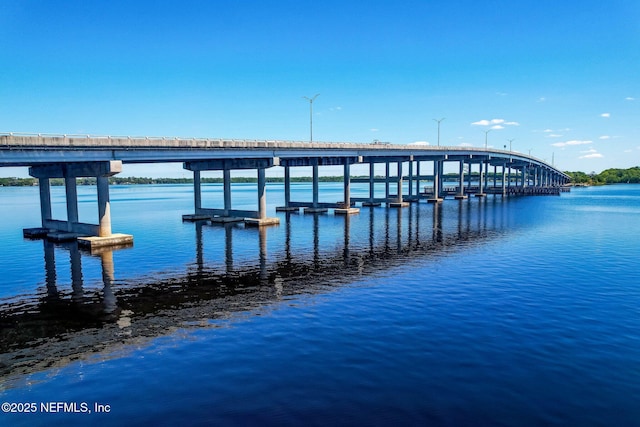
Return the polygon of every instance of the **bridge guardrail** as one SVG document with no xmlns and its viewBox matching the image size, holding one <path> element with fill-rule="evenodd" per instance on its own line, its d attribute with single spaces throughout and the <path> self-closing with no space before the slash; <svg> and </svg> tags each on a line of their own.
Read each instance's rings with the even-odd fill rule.
<svg viewBox="0 0 640 427">
<path fill-rule="evenodd" d="M 82 144 L 78 140 L 92 141 L 99 140 L 110 141 L 115 147 L 132 148 L 192 148 L 196 149 L 205 148 L 289 148 L 283 145 L 302 144 L 304 149 L 311 148 L 327 149 L 338 148 L 375 150 L 386 151 L 397 149 L 421 152 L 435 152 L 439 151 L 491 153 L 506 156 L 514 156 L 541 164 L 546 164 L 546 162 L 533 156 L 514 151 L 495 149 L 485 149 L 481 147 L 439 146 L 408 144 L 386 144 L 347 142 L 323 142 L 319 141 L 309 142 L 305 141 L 216 138 L 138 136 L 40 133 L 20 132 L 0 132 L 0 145 L 21 147 L 34 146 L 25 142 L 10 144 L 8 138 L 26 139 L 37 138 L 48 139 L 48 143 L 56 147 L 65 146 L 76 148 L 82 147 L 91 148 L 102 147 L 97 144 Z M 152 144 L 156 142 L 163 142 L 162 146 Z"/>
</svg>

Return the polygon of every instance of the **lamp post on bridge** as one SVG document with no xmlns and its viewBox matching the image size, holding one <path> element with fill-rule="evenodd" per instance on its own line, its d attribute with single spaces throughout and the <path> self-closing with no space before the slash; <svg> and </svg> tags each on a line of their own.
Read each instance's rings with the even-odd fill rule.
<svg viewBox="0 0 640 427">
<path fill-rule="evenodd" d="M 485 131 L 484 130 L 485 136 L 485 150 L 487 150 L 488 146 L 488 133 L 493 129 L 489 129 Z"/>
<path fill-rule="evenodd" d="M 439 119 L 432 119 L 437 122 L 437 142 L 438 148 L 440 145 L 440 123 L 446 118 L 443 118 Z"/>
<path fill-rule="evenodd" d="M 303 97 L 303 98 L 308 100 L 309 101 L 310 109 L 310 141 L 312 144 L 313 140 L 313 110 L 312 106 L 314 101 L 319 95 L 318 93 L 311 98 L 304 96 Z"/>
<path fill-rule="evenodd" d="M 506 140 L 509 142 L 509 151 L 512 152 L 512 142 L 516 139 L 510 139 Z"/>
</svg>

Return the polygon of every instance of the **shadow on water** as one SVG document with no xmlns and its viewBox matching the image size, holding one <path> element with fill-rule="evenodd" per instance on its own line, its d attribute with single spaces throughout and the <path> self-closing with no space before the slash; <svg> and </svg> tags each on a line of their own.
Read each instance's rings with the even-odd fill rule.
<svg viewBox="0 0 640 427">
<path fill-rule="evenodd" d="M 293 300 L 303 295 L 326 292 L 364 277 L 377 275 L 395 267 L 410 267 L 411 262 L 430 262 L 449 253 L 477 245 L 514 230 L 504 201 L 492 200 L 428 204 L 415 204 L 406 209 L 364 208 L 359 216 L 329 216 L 286 214 L 284 223 L 276 229 L 249 230 L 237 225 L 212 225 L 207 222 L 194 222 L 194 262 L 173 276 L 116 279 L 113 250 L 91 253 L 79 250 L 76 243 L 59 244 L 43 241 L 46 291 L 0 303 L 0 374 L 6 387 L 22 376 L 92 357 L 107 357 L 130 346 L 138 346 L 155 337 L 171 334 L 179 328 L 220 327 L 220 321 L 239 313 L 251 313 L 282 301 Z M 84 289 L 81 260 L 86 257 L 99 257 L 102 271 L 102 289 Z M 58 284 L 55 253 L 68 253 L 71 273 L 71 288 Z M 207 260 L 208 245 L 224 246 L 224 259 Z M 275 249 L 267 244 L 271 232 L 283 235 Z M 212 232 L 218 240 L 209 241 Z"/>
</svg>

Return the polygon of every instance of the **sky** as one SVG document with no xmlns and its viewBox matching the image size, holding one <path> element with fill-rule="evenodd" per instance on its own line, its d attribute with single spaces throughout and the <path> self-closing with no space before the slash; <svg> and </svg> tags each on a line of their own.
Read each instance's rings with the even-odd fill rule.
<svg viewBox="0 0 640 427">
<path fill-rule="evenodd" d="M 319 93 L 313 104 L 313 141 L 368 143 L 377 140 L 398 144 L 438 144 L 438 119 L 440 123 L 440 145 L 484 147 L 508 148 L 546 160 L 562 170 L 592 172 L 640 165 L 640 1 L 632 0 L 592 1 L 511 0 L 381 1 L 288 0 L 72 1 L 0 0 L 0 132 L 255 139 L 268 140 L 309 140 L 310 134 L 310 98 Z M 180 165 L 125 166 L 124 176 L 185 176 Z M 27 176 L 26 168 L 0 168 L 0 176 Z"/>
</svg>

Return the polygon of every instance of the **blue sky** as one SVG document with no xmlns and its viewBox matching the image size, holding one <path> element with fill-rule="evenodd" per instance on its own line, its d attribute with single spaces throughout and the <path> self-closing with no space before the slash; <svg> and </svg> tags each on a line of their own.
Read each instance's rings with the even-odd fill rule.
<svg viewBox="0 0 640 427">
<path fill-rule="evenodd" d="M 441 145 L 483 146 L 487 129 L 488 145 L 502 149 L 513 138 L 513 149 L 545 159 L 564 170 L 600 171 L 610 167 L 640 166 L 640 4 L 637 0 L 589 1 L 402 1 L 239 1 L 57 1 L 1 0 L 0 5 L 0 132 L 12 132 L 301 140 L 309 139 L 309 103 L 302 97 L 320 94 L 314 103 L 314 140 L 321 141 L 424 143 L 437 144 L 437 119 L 441 118 Z M 180 167 L 156 166 L 136 169 L 126 166 L 127 175 L 181 175 Z M 26 175 L 24 170 L 0 169 L 0 175 Z"/>
</svg>

